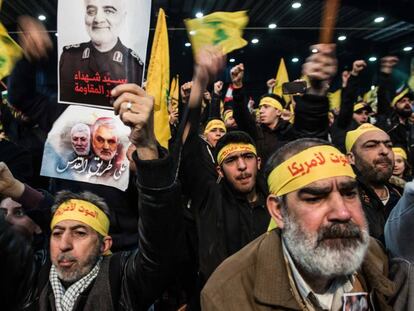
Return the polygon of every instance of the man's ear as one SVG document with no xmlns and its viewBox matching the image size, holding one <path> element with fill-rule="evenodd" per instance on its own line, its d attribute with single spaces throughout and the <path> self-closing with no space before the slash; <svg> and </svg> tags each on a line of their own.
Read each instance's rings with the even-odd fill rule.
<svg viewBox="0 0 414 311">
<path fill-rule="evenodd" d="M 113 241 L 111 236 L 107 236 L 105 237 L 104 237 L 102 245 L 100 250 L 101 252 L 101 254 L 105 254 L 109 252 L 112 246 Z"/>
<path fill-rule="evenodd" d="M 261 163 L 261 158 L 259 157 L 257 157 L 257 169 L 260 170 L 261 169 L 261 165 L 262 161 Z"/>
<path fill-rule="evenodd" d="M 355 165 L 355 157 L 353 153 L 352 152 L 348 152 L 346 155 L 346 156 L 348 160 L 351 165 Z"/>
<path fill-rule="evenodd" d="M 283 228 L 284 226 L 283 218 L 281 212 L 282 205 L 281 198 L 276 196 L 272 194 L 270 194 L 267 198 L 266 204 L 267 206 L 268 211 L 271 216 L 271 217 L 275 222 L 277 224 L 278 228 Z"/>
<path fill-rule="evenodd" d="M 223 170 L 222 169 L 220 165 L 217 165 L 216 168 L 216 170 L 220 178 L 224 178 Z"/>
</svg>

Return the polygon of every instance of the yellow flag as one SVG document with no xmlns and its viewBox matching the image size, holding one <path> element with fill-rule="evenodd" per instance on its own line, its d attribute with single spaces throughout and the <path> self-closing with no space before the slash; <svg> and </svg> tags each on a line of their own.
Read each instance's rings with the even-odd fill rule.
<svg viewBox="0 0 414 311">
<path fill-rule="evenodd" d="M 334 92 L 329 92 L 327 95 L 327 96 L 329 100 L 329 106 L 330 110 L 335 109 L 340 109 L 341 99 L 341 95 L 342 89 L 339 89 Z"/>
<path fill-rule="evenodd" d="M 281 59 L 276 76 L 275 81 L 276 79 L 276 83 L 273 89 L 273 93 L 279 96 L 284 98 L 284 99 L 287 104 L 290 100 L 290 96 L 288 95 L 283 95 L 282 86 L 283 83 L 289 82 L 288 72 L 287 71 L 284 60 L 282 57 Z"/>
<path fill-rule="evenodd" d="M 22 57 L 22 50 L 18 44 L 10 37 L 5 27 L 0 22 L 0 80 L 9 75 L 18 59 Z M 0 7 L 2 3 L 0 0 Z"/>
<path fill-rule="evenodd" d="M 168 141 L 171 137 L 168 114 L 167 105 L 169 86 L 170 75 L 169 68 L 169 48 L 167 28 L 164 10 L 160 8 L 151 51 L 151 55 L 148 69 L 146 90 L 149 95 L 153 96 L 155 100 L 154 113 L 154 129 L 157 140 L 163 147 L 168 148 Z"/>
<path fill-rule="evenodd" d="M 216 12 L 205 16 L 201 18 L 187 19 L 184 21 L 189 35 L 195 55 L 204 46 L 211 45 L 215 46 L 218 45 L 223 48 L 223 53 L 226 54 L 234 50 L 244 47 L 248 42 L 242 38 L 243 31 L 248 22 L 247 11 L 239 11 L 237 12 Z"/>
<path fill-rule="evenodd" d="M 174 111 L 178 110 L 179 94 L 179 75 L 175 75 L 177 76 L 172 79 L 169 93 L 171 105 L 171 110 Z"/>
</svg>

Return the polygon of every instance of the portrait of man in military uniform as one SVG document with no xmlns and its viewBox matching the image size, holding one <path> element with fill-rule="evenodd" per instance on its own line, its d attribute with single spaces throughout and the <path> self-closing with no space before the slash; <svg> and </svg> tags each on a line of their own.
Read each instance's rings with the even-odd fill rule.
<svg viewBox="0 0 414 311">
<path fill-rule="evenodd" d="M 84 22 L 91 41 L 64 46 L 59 63 L 59 77 L 60 101 L 110 107 L 110 91 L 116 86 L 123 83 L 136 83 L 141 86 L 144 65 L 136 52 L 123 45 L 119 37 L 127 12 L 126 0 L 83 0 L 85 11 Z"/>
</svg>

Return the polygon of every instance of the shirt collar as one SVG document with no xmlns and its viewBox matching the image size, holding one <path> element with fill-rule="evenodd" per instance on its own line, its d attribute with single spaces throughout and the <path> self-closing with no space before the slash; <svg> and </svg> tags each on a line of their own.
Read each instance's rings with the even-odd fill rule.
<svg viewBox="0 0 414 311">
<path fill-rule="evenodd" d="M 342 288 L 344 292 L 350 291 L 353 287 L 352 282 L 352 275 L 350 280 L 348 277 L 344 278 L 338 278 L 334 280 L 329 288 L 325 294 L 318 294 L 314 292 L 303 278 L 299 272 L 296 266 L 285 245 L 284 240 L 282 236 L 282 245 L 283 253 L 288 262 L 290 268 L 298 291 L 303 299 L 307 299 L 311 293 L 316 299 L 320 307 L 325 310 L 331 310 L 335 294 L 338 289 Z"/>
</svg>

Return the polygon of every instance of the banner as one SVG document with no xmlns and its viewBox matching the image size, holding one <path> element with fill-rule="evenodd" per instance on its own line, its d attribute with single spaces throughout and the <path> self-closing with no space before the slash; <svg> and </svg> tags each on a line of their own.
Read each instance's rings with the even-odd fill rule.
<svg viewBox="0 0 414 311">
<path fill-rule="evenodd" d="M 51 177 L 111 186 L 123 191 L 127 189 L 129 178 L 129 162 L 126 156 L 126 152 L 129 145 L 130 128 L 125 126 L 117 116 L 111 111 L 73 105 L 67 108 L 54 124 L 52 129 L 49 133 L 45 145 L 41 170 L 41 175 Z"/>
<path fill-rule="evenodd" d="M 59 0 L 58 5 L 58 99 L 60 103 L 87 105 L 110 108 L 112 103 L 110 95 L 110 90 L 119 84 L 130 83 L 142 84 L 149 31 L 151 0 L 107 0 L 103 1 L 97 0 Z"/>
</svg>

